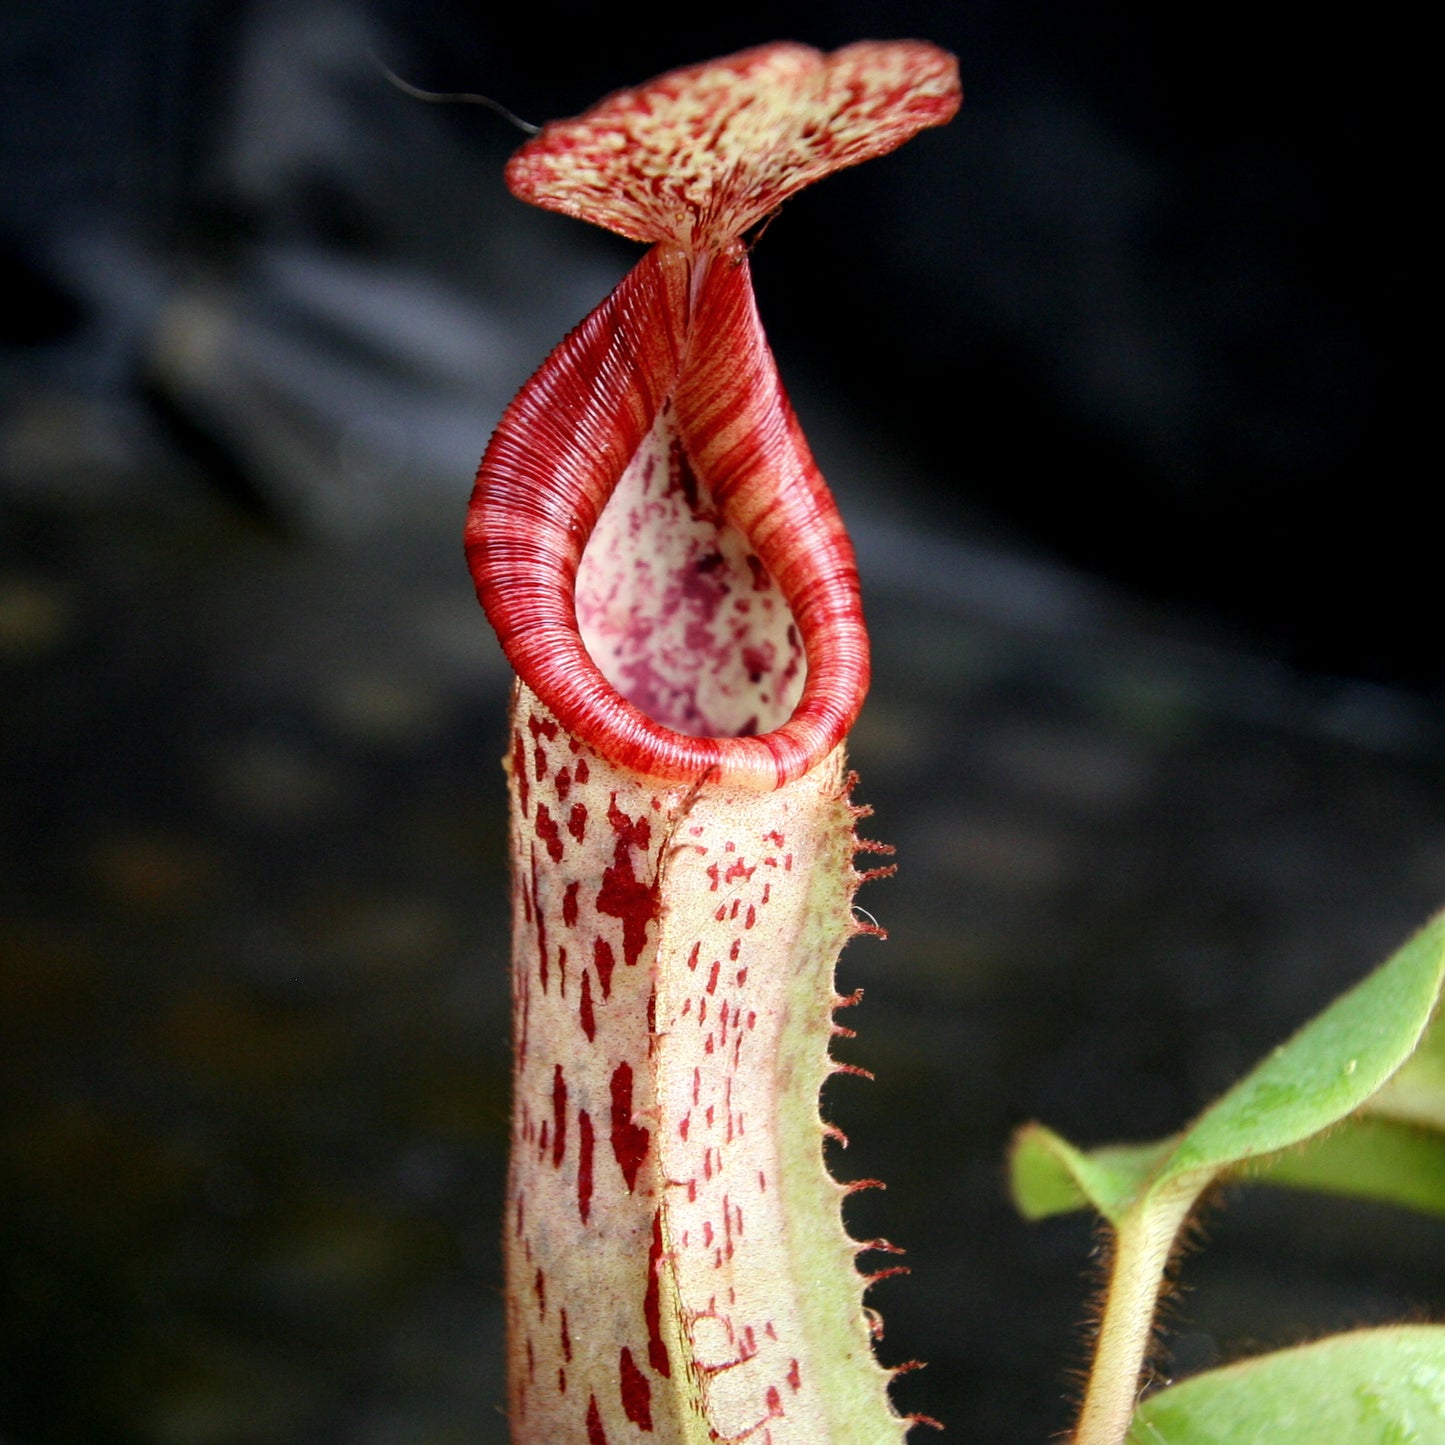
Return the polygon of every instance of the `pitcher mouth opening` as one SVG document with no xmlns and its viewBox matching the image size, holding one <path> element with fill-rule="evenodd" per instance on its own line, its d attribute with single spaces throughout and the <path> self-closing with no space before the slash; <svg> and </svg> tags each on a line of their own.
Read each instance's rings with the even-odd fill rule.
<svg viewBox="0 0 1445 1445">
<path fill-rule="evenodd" d="M 665 406 L 607 502 L 586 545 L 578 571 L 574 601 L 582 643 L 596 666 L 621 697 L 658 725 L 691 737 L 723 739 L 760 736 L 785 725 L 802 697 L 808 667 L 799 628 L 777 582 L 743 534 L 724 517 L 682 447 L 670 402 Z"/>
</svg>

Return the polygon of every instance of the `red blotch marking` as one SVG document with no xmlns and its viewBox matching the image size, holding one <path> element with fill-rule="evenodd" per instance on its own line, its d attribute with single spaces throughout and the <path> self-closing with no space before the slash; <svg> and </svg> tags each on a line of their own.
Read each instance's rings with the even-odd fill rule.
<svg viewBox="0 0 1445 1445">
<path fill-rule="evenodd" d="M 660 1314 L 660 1273 L 663 1257 L 660 1210 L 654 1212 L 651 1242 L 648 1261 L 648 1275 L 643 1308 L 649 1337 L 648 1356 L 651 1367 L 664 1378 L 670 1378 L 670 1361 L 661 1335 Z"/>
<path fill-rule="evenodd" d="M 706 992 L 710 995 L 715 993 L 718 981 L 720 968 L 720 961 L 714 960 L 712 964 L 710 974 L 706 986 Z"/>
<path fill-rule="evenodd" d="M 742 859 L 736 859 L 729 865 L 723 880 L 730 883 L 740 878 L 746 881 L 750 879 L 755 869 L 745 864 Z"/>
<path fill-rule="evenodd" d="M 756 920 L 756 911 L 753 905 L 749 904 L 747 908 L 744 923 L 744 929 L 750 929 L 754 927 Z"/>
<path fill-rule="evenodd" d="M 527 1371 L 529 1380 L 535 1379 L 535 1356 L 533 1343 L 529 1337 L 527 1344 Z"/>
<path fill-rule="evenodd" d="M 700 957 L 700 941 L 694 943 L 688 958 L 688 966 L 690 970 L 695 971 L 698 965 Z"/>
<path fill-rule="evenodd" d="M 556 791 L 559 801 L 565 801 L 571 789 L 572 783 L 572 777 L 569 769 L 564 767 L 558 771 L 555 780 Z"/>
<path fill-rule="evenodd" d="M 540 1314 L 545 1314 L 546 1283 L 543 1271 L 539 1268 L 536 1272 L 534 1283 L 534 1293 L 537 1299 Z"/>
<path fill-rule="evenodd" d="M 589 770 L 587 762 L 585 758 L 579 758 L 576 765 L 575 774 L 575 779 L 578 785 L 584 785 L 588 783 L 589 779 Z"/>
<path fill-rule="evenodd" d="M 645 850 L 649 846 L 651 827 L 650 822 L 644 817 L 640 816 L 635 820 L 631 819 L 617 805 L 615 792 L 609 796 L 608 822 L 621 843 L 633 845 Z"/>
<path fill-rule="evenodd" d="M 582 976 L 581 994 L 579 1006 L 579 1020 L 589 1043 L 595 1040 L 596 1025 L 591 990 L 590 972 L 584 969 Z"/>
<path fill-rule="evenodd" d="M 638 1171 L 646 1156 L 650 1142 L 650 1131 L 633 1122 L 633 1070 L 625 1060 L 614 1070 L 611 1080 L 611 1144 L 615 1157 L 624 1177 L 629 1193 L 634 1192 Z"/>
<path fill-rule="evenodd" d="M 729 956 L 730 961 L 735 961 L 739 958 L 741 944 L 740 940 L 734 939 L 730 947 Z"/>
<path fill-rule="evenodd" d="M 764 835 L 764 841 L 772 843 L 779 848 L 784 847 L 786 842 L 785 836 L 780 832 L 776 831 L 772 831 Z"/>
<path fill-rule="evenodd" d="M 775 653 L 772 645 L 761 646 L 743 646 L 741 653 L 741 660 L 750 682 L 755 685 L 761 681 L 764 676 L 773 669 Z"/>
<path fill-rule="evenodd" d="M 801 1384 L 799 1361 L 795 1358 L 791 1360 L 790 1367 L 786 1379 L 793 1391 L 799 1391 Z"/>
<path fill-rule="evenodd" d="M 545 779 L 547 770 L 547 755 L 544 747 L 539 743 L 534 750 L 534 767 L 536 780 L 540 782 Z"/>
<path fill-rule="evenodd" d="M 558 1372 L 558 1393 L 565 1395 L 567 1387 L 567 1380 L 565 1368 L 559 1367 Z"/>
<path fill-rule="evenodd" d="M 520 732 L 513 732 L 512 775 L 518 786 L 519 802 L 522 815 L 527 817 L 530 785 L 527 775 L 525 749 L 523 740 Z"/>
<path fill-rule="evenodd" d="M 548 853 L 554 863 L 560 862 L 564 852 L 559 828 L 545 804 L 538 803 L 534 826 L 538 839 L 546 845 Z"/>
<path fill-rule="evenodd" d="M 565 1152 L 568 1091 L 561 1065 L 555 1065 L 552 1100 L 554 1117 L 553 1144 L 552 1154 L 554 1168 L 560 1168 Z"/>
<path fill-rule="evenodd" d="M 736 974 L 736 984 L 740 987 L 746 984 L 748 973 L 748 968 L 740 968 Z"/>
<path fill-rule="evenodd" d="M 539 956 L 544 974 L 544 989 L 547 948 L 546 931 L 546 921 L 539 905 L 535 913 L 535 923 Z M 529 855 L 531 894 L 533 900 L 537 900 L 539 889 L 538 870 L 535 849 L 529 847 Z"/>
<path fill-rule="evenodd" d="M 575 926 L 578 916 L 578 893 L 580 886 L 579 882 L 575 881 L 568 884 L 564 893 L 563 906 L 563 921 L 566 926 L 571 927 Z"/>
<path fill-rule="evenodd" d="M 584 1224 L 588 1222 L 593 1186 L 593 1158 L 594 1136 L 592 1123 L 588 1111 L 578 1111 L 579 1138 L 579 1155 L 577 1185 L 579 1215 Z"/>
<path fill-rule="evenodd" d="M 529 716 L 528 727 L 534 741 L 538 740 L 540 736 L 544 736 L 549 740 L 555 740 L 558 734 L 558 724 L 552 720 L 538 717 L 535 713 Z"/>
<path fill-rule="evenodd" d="M 610 997 L 610 984 L 613 970 L 615 966 L 615 959 L 611 946 L 606 940 L 599 937 L 594 939 L 594 963 L 604 999 Z"/>
<path fill-rule="evenodd" d="M 653 1427 L 650 1405 L 650 1383 L 635 1363 L 629 1349 L 625 1346 L 621 1348 L 619 1360 L 620 1391 L 622 1407 L 628 1419 L 644 1432 L 651 1432 Z"/>
<path fill-rule="evenodd" d="M 564 1360 L 570 1363 L 572 1358 L 572 1348 L 567 1316 L 565 1308 L 560 1311 L 560 1339 Z"/>
<path fill-rule="evenodd" d="M 570 811 L 567 824 L 568 831 L 574 838 L 579 843 L 584 841 L 588 816 L 588 810 L 585 805 L 579 802 L 573 805 Z"/>
<path fill-rule="evenodd" d="M 602 1425 L 595 1396 L 589 1396 L 589 1402 L 586 1420 L 587 1436 L 587 1445 L 608 1445 L 607 1437 Z"/>
<path fill-rule="evenodd" d="M 768 1418 L 782 1418 L 785 1414 L 782 1405 L 780 1393 L 775 1386 L 769 1386 L 765 1395 L 765 1399 L 768 1409 Z"/>
<path fill-rule="evenodd" d="M 657 886 L 637 880 L 629 847 L 634 841 L 645 850 L 650 836 L 650 825 L 644 817 L 634 824 L 616 808 L 615 801 L 609 809 L 609 820 L 618 836 L 613 865 L 605 869 L 596 902 L 597 912 L 620 919 L 623 926 L 623 950 L 626 964 L 635 965 L 646 944 L 646 925 L 658 915 Z"/>
</svg>

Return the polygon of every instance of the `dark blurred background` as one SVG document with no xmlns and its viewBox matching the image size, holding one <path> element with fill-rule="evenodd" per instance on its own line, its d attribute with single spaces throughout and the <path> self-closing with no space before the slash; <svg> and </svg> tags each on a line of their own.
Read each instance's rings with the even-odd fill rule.
<svg viewBox="0 0 1445 1445">
<path fill-rule="evenodd" d="M 847 1055 L 880 1081 L 837 1080 L 824 1105 L 854 1139 L 835 1171 L 891 1184 L 851 1200 L 853 1230 L 907 1245 L 916 1274 L 880 1286 L 885 1360 L 928 1359 L 896 1392 L 967 1441 L 1041 1441 L 1066 1426 L 1093 1238 L 1085 1220 L 1024 1227 L 1006 1204 L 1002 1159 L 1011 1127 L 1039 1116 L 1084 1143 L 1168 1132 L 1398 941 L 1445 896 L 1445 789 L 1436 551 L 1418 474 L 1424 437 L 1394 342 L 1417 286 L 1401 256 L 1400 113 L 1388 31 L 1297 23 L 1290 8 L 828 3 L 679 9 L 384 0 L 20 0 L 0 22 L 0 799 L 0 1441 L 5 1445 L 487 1445 L 504 1439 L 497 1225 L 506 1132 L 506 899 L 500 766 L 507 673 L 471 596 L 459 535 L 474 462 L 510 393 L 631 264 L 636 248 L 510 199 L 500 169 L 520 137 L 482 109 L 420 105 L 380 78 L 373 54 L 421 87 L 488 92 L 531 121 L 568 114 L 647 74 L 766 40 L 924 36 L 960 55 L 967 102 L 954 126 L 792 200 L 753 257 L 762 311 L 799 410 L 857 537 L 876 642 L 877 684 L 853 744 L 876 834 L 899 845 L 900 877 L 862 895 L 893 938 L 850 948 L 840 982 L 868 990 Z M 1323 1330 L 1442 1310 L 1445 1264 L 1439 1225 L 1382 1209 L 1259 1192 L 1224 1201 L 1174 1314 L 1177 1371 Z"/>
</svg>

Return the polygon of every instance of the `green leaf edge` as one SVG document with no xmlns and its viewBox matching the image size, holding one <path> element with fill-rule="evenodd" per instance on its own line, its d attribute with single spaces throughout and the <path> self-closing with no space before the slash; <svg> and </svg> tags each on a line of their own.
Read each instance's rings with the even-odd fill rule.
<svg viewBox="0 0 1445 1445">
<path fill-rule="evenodd" d="M 1357 1331 L 1250 1358 L 1196 1376 L 1153 1394 L 1136 1410 L 1125 1445 L 1322 1445 L 1439 1445 L 1445 1438 L 1445 1325 L 1407 1325 Z"/>
</svg>

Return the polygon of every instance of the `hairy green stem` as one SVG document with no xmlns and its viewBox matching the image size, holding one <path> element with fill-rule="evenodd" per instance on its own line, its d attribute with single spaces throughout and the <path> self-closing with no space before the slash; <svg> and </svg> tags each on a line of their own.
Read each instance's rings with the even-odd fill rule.
<svg viewBox="0 0 1445 1445">
<path fill-rule="evenodd" d="M 1120 1445 L 1125 1440 L 1138 1399 L 1160 1292 L 1179 1231 L 1202 1191 L 1197 1181 L 1187 1177 L 1158 1194 L 1148 1194 L 1119 1220 L 1109 1281 L 1087 1391 L 1072 1445 Z"/>
</svg>

